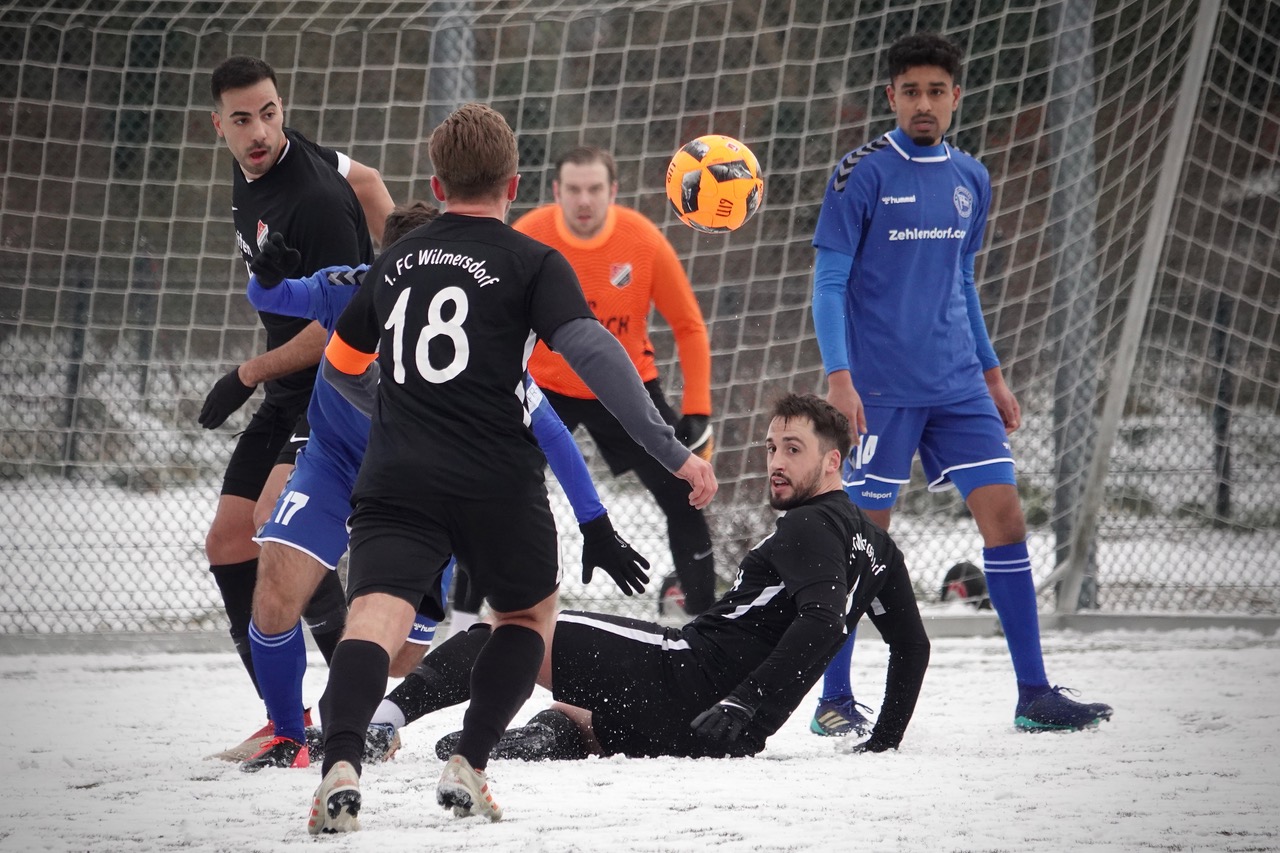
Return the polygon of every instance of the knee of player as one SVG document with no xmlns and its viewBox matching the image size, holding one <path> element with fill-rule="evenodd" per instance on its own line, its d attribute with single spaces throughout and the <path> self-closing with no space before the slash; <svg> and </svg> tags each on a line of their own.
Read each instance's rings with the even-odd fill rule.
<svg viewBox="0 0 1280 853">
<path fill-rule="evenodd" d="M 277 589 L 264 590 L 260 582 L 255 591 L 253 610 L 253 620 L 258 629 L 267 634 L 276 634 L 288 630 L 300 622 L 305 600 L 292 600 Z"/>
<path fill-rule="evenodd" d="M 253 602 L 253 619 L 259 630 L 269 634 L 280 633 L 299 623 L 307 603 L 306 595 L 303 591 L 293 590 L 266 582 L 261 575 L 255 587 Z"/>
<path fill-rule="evenodd" d="M 255 505 L 253 513 L 253 525 L 255 531 L 259 529 L 269 520 L 274 509 L 274 505 L 268 506 L 264 504 Z"/>
<path fill-rule="evenodd" d="M 216 518 L 205 537 L 205 552 L 211 564 L 218 565 L 243 562 L 257 556 L 258 546 L 251 540 L 256 530 L 248 524 L 237 524 L 228 519 Z"/>
</svg>

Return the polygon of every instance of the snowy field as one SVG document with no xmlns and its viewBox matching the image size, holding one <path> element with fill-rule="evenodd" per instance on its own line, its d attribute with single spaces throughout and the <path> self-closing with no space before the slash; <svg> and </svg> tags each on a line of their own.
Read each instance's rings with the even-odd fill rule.
<svg viewBox="0 0 1280 853">
<path fill-rule="evenodd" d="M 319 771 L 266 771 L 253 777 L 204 756 L 239 740 L 260 724 L 261 710 L 233 653 L 0 656 L 0 772 L 11 782 L 0 822 L 0 851 L 398 851 L 707 851 L 1072 851 L 1280 851 L 1280 636 L 1219 629 L 1160 632 L 1049 633 L 1044 640 L 1050 678 L 1115 707 L 1115 720 L 1087 733 L 1026 735 L 1012 729 L 1014 686 L 1002 639 L 992 637 L 937 639 L 918 710 L 901 752 L 869 756 L 846 755 L 847 742 L 807 734 L 808 702 L 756 758 L 718 761 L 612 759 L 540 764 L 496 761 L 489 769 L 506 816 L 498 825 L 454 818 L 434 806 L 435 738 L 460 726 L 460 708 L 429 716 L 404 730 L 405 746 L 394 761 L 365 770 L 363 832 L 313 840 L 304 823 Z M 854 658 L 854 683 L 861 699 L 878 708 L 885 661 L 884 646 L 865 635 Z M 313 652 L 304 693 L 314 703 L 323 689 L 324 664 Z M 548 697 L 539 689 L 518 721 L 544 706 Z"/>
</svg>

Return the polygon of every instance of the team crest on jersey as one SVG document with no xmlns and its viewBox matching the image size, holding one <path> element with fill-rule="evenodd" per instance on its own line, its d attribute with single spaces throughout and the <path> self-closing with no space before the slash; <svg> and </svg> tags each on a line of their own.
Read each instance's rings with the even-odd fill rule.
<svg viewBox="0 0 1280 853">
<path fill-rule="evenodd" d="M 610 281 L 613 286 L 620 289 L 630 284 L 632 277 L 632 267 L 630 263 L 619 263 L 610 265 Z"/>
<path fill-rule="evenodd" d="M 269 226 L 260 219 L 257 224 L 256 237 L 256 243 L 260 251 L 264 248 L 268 238 L 269 232 Z"/>
<path fill-rule="evenodd" d="M 970 217 L 973 209 L 973 196 L 970 190 L 963 186 L 957 186 L 953 194 L 953 202 L 960 216 L 966 219 Z"/>
</svg>

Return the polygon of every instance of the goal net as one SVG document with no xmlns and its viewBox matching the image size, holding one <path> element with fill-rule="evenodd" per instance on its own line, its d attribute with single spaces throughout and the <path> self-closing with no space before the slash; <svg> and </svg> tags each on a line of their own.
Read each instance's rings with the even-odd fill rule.
<svg viewBox="0 0 1280 853">
<path fill-rule="evenodd" d="M 523 180 L 516 214 L 551 199 L 550 161 L 582 142 L 613 150 L 620 166 L 619 203 L 639 209 L 662 227 L 685 263 L 711 331 L 719 496 L 710 509 L 722 586 L 773 519 L 764 502 L 761 446 L 770 401 L 782 391 L 826 391 L 810 313 L 813 226 L 827 176 L 843 154 L 893 125 L 883 93 L 885 47 L 915 29 L 942 31 L 964 47 L 967 59 L 952 140 L 985 162 L 994 182 L 993 212 L 977 275 L 989 329 L 1025 418 L 1012 441 L 1043 607 L 1143 613 L 1280 614 L 1280 343 L 1280 6 L 1235 0 L 1064 0 L 1060 2 L 767 0 L 446 0 L 429 3 L 268 0 L 16 0 L 0 6 L 0 402 L 0 543 L 8 569 L 0 597 L 0 634 L 215 629 L 223 619 L 201 550 L 223 466 L 252 405 L 215 433 L 195 426 L 202 399 L 218 375 L 264 348 L 264 336 L 247 302 L 229 214 L 231 160 L 209 123 L 208 72 L 228 54 L 262 55 L 277 68 L 289 126 L 380 170 L 394 199 L 429 198 L 426 133 L 457 104 L 478 99 L 499 108 L 518 134 Z M 710 131 L 743 139 L 760 158 L 766 181 L 763 210 L 734 234 L 702 235 L 676 222 L 661 191 L 667 160 L 683 142 Z M 981 541 L 954 493 L 930 494 L 916 478 L 896 507 L 894 525 L 922 600 L 935 600 L 949 567 L 980 560 Z M 636 481 L 612 478 L 583 442 L 617 526 L 664 576 L 671 569 L 663 518 Z M 553 486 L 564 538 L 565 600 L 575 605 L 652 616 L 654 598 L 624 600 L 605 584 L 579 585 L 576 527 Z M 681 377 L 669 332 L 655 316 L 655 339 L 669 395 L 678 401 Z"/>
</svg>

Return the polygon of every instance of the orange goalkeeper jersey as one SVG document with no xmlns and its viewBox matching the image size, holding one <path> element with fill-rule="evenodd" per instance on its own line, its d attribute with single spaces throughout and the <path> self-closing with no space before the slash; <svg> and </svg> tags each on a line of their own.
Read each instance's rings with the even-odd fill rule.
<svg viewBox="0 0 1280 853">
<path fill-rule="evenodd" d="M 647 382 L 659 376 L 646 323 L 652 304 L 672 328 L 684 379 L 681 413 L 710 415 L 710 346 L 704 321 L 681 262 L 658 228 L 640 213 L 626 207 L 610 206 L 602 232 L 587 241 L 570 234 L 559 206 L 552 203 L 529 212 L 514 223 L 516 229 L 560 251 L 575 270 L 589 304 L 600 321 L 622 343 L 642 379 Z M 561 357 L 539 340 L 527 366 L 538 386 L 571 397 L 593 400 L 594 394 Z"/>
</svg>

